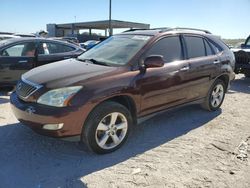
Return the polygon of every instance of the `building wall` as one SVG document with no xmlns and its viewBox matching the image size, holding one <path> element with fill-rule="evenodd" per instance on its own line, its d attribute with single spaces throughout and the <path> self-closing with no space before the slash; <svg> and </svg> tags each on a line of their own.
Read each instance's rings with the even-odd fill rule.
<svg viewBox="0 0 250 188">
<path fill-rule="evenodd" d="M 57 32 L 56 28 L 56 24 L 47 24 L 48 37 L 56 37 L 56 32 Z"/>
</svg>

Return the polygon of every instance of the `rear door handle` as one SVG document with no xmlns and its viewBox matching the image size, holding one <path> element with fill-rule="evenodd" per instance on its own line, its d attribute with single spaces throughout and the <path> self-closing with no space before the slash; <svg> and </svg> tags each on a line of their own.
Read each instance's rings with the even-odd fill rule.
<svg viewBox="0 0 250 188">
<path fill-rule="evenodd" d="M 18 61 L 18 63 L 27 63 L 29 61 L 27 60 L 22 60 Z"/>
<path fill-rule="evenodd" d="M 180 69 L 178 70 L 182 71 L 186 71 L 190 69 L 190 67 L 189 66 L 185 66 Z"/>
<path fill-rule="evenodd" d="M 212 63 L 217 64 L 221 63 L 220 62 L 219 60 L 216 60 Z"/>
</svg>

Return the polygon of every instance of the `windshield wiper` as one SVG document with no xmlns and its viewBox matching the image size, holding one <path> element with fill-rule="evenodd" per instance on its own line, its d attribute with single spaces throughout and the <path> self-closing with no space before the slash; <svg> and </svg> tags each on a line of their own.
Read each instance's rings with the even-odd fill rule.
<svg viewBox="0 0 250 188">
<path fill-rule="evenodd" d="M 103 66 L 108 66 L 110 65 L 104 62 L 98 61 L 94 59 L 87 59 L 92 62 L 94 63 L 92 64 L 105 65 Z"/>
<path fill-rule="evenodd" d="M 104 62 L 101 62 L 94 59 L 83 59 L 77 58 L 77 60 L 84 62 L 91 62 L 92 64 L 96 64 L 101 65 L 108 66 L 110 65 Z"/>
<path fill-rule="evenodd" d="M 83 62 L 87 62 L 85 61 L 87 60 L 83 59 L 77 57 L 76 59 L 79 61 Z"/>
</svg>

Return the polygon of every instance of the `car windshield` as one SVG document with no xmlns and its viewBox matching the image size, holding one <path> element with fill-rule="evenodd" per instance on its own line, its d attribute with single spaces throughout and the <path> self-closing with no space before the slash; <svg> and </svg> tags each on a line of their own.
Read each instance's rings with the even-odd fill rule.
<svg viewBox="0 0 250 188">
<path fill-rule="evenodd" d="M 114 66 L 119 66 L 127 64 L 132 57 L 142 48 L 151 37 L 150 36 L 138 35 L 115 35 L 98 44 L 94 47 L 92 48 L 88 51 L 79 56 L 78 59 L 83 60 L 88 60 L 90 59 L 95 61 L 96 62 L 102 62 L 107 65 Z"/>
</svg>

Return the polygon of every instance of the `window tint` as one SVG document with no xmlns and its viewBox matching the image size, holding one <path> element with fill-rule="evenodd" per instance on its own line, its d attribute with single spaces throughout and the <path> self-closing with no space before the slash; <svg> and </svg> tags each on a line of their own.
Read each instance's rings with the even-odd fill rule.
<svg viewBox="0 0 250 188">
<path fill-rule="evenodd" d="M 184 36 L 187 48 L 188 56 L 189 58 L 193 58 L 205 56 L 205 47 L 203 41 L 203 39 L 199 37 L 188 36 Z"/>
<path fill-rule="evenodd" d="M 10 47 L 4 50 L 3 51 L 1 55 L 4 56 L 20 57 L 21 56 L 28 56 L 32 57 L 35 56 L 35 52 L 36 46 L 35 48 L 35 43 L 31 42 L 25 42 L 27 43 L 18 44 Z"/>
<path fill-rule="evenodd" d="M 206 50 L 206 54 L 207 56 L 214 55 L 214 52 L 212 51 L 211 47 L 207 41 L 205 39 L 204 41 Z"/>
<path fill-rule="evenodd" d="M 39 47 L 39 52 L 37 53 L 42 54 L 46 54 L 44 55 L 51 54 L 61 53 L 73 51 L 76 49 L 70 46 L 65 45 L 57 43 L 46 42 L 42 42 L 44 43 L 41 43 Z"/>
<path fill-rule="evenodd" d="M 177 60 L 181 60 L 182 58 L 182 50 L 180 40 L 178 36 L 174 36 L 176 37 L 169 37 L 162 39 L 155 44 L 154 45 L 147 53 L 147 56 L 154 55 L 162 55 L 165 62 L 171 62 Z"/>
<path fill-rule="evenodd" d="M 222 51 L 222 49 L 221 49 L 215 45 L 215 44 L 210 42 L 211 45 L 216 54 Z"/>
</svg>

